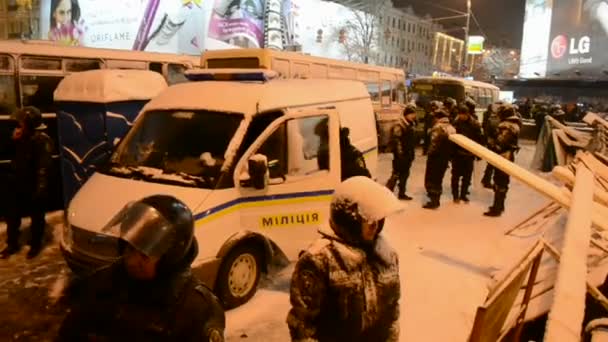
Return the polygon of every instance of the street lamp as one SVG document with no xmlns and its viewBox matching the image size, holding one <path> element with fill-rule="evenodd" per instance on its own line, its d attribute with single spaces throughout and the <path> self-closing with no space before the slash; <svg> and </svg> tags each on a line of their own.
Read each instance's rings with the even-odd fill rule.
<svg viewBox="0 0 608 342">
<path fill-rule="evenodd" d="M 466 62 L 466 58 L 468 53 L 468 49 L 469 29 L 470 25 L 471 9 L 471 0 L 467 0 L 466 24 L 465 29 L 465 37 L 464 44 L 465 46 L 463 50 L 462 67 L 462 72 L 464 77 L 465 71 L 465 70 L 464 66 Z"/>
</svg>

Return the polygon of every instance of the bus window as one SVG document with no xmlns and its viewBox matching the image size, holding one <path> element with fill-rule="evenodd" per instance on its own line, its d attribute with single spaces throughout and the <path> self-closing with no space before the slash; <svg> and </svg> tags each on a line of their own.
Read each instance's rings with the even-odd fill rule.
<svg viewBox="0 0 608 342">
<path fill-rule="evenodd" d="M 380 94 L 379 85 L 376 83 L 368 83 L 366 84 L 367 86 L 368 92 L 370 95 L 372 103 L 373 102 L 379 102 L 380 100 Z"/>
<path fill-rule="evenodd" d="M 101 61 L 97 60 L 81 59 L 64 59 L 65 66 L 65 70 L 69 72 L 78 72 L 83 71 L 101 69 Z"/>
<path fill-rule="evenodd" d="M 396 102 L 400 104 L 404 104 L 406 102 L 405 97 L 405 85 L 401 82 L 396 85 L 396 88 L 393 94 L 393 102 Z"/>
<path fill-rule="evenodd" d="M 209 68 L 260 68 L 260 63 L 257 57 L 244 57 L 242 58 L 220 58 L 210 59 L 206 60 L 206 67 Z"/>
<path fill-rule="evenodd" d="M 381 102 L 383 106 L 390 106 L 391 102 L 392 95 L 391 92 L 391 82 L 389 81 L 383 81 L 382 84 L 382 97 Z"/>
<path fill-rule="evenodd" d="M 14 61 L 12 57 L 8 55 L 0 55 L 0 115 L 12 113 L 18 106 L 16 93 L 14 67 Z"/>
<path fill-rule="evenodd" d="M 187 67 L 181 64 L 174 64 L 170 63 L 172 64 L 168 64 L 168 70 L 167 81 L 169 85 L 171 85 L 179 83 L 183 83 L 188 81 L 185 75 L 185 71 L 187 70 Z"/>
<path fill-rule="evenodd" d="M 61 71 L 62 69 L 62 59 L 58 58 L 51 58 L 31 57 L 27 56 L 21 58 L 21 68 L 31 70 L 41 70 L 48 71 L 52 70 Z"/>
<path fill-rule="evenodd" d="M 163 73 L 163 63 L 157 62 L 150 62 L 149 65 L 149 70 L 152 71 L 156 72 L 162 75 Z"/>
<path fill-rule="evenodd" d="M 20 80 L 21 98 L 23 106 L 34 106 L 41 110 L 44 113 L 50 113 L 54 112 L 54 103 L 53 94 L 58 84 L 62 80 L 63 76 L 41 76 L 38 75 L 34 76 L 21 76 Z"/>
<path fill-rule="evenodd" d="M 107 69 L 131 69 L 144 70 L 148 69 L 148 63 L 144 61 L 132 61 L 118 60 L 108 59 L 105 64 Z"/>
</svg>

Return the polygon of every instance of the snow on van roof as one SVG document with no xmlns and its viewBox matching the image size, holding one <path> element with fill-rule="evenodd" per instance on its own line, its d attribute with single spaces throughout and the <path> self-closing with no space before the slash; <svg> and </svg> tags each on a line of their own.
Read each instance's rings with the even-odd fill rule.
<svg viewBox="0 0 608 342">
<path fill-rule="evenodd" d="M 105 69 L 103 70 L 93 70 L 71 74 L 65 77 L 59 84 L 54 93 L 54 97 L 55 101 L 91 102 L 99 103 L 103 103 L 134 100 L 148 100 L 156 96 L 168 87 L 164 77 L 160 74 L 152 71 L 144 70 L 115 70 Z"/>
<path fill-rule="evenodd" d="M 145 106 L 143 111 L 156 110 L 181 109 L 188 110 L 211 110 L 215 111 L 239 113 L 250 115 L 271 110 L 317 104 L 323 104 L 351 99 L 369 98 L 369 94 L 364 84 L 356 81 L 311 79 L 307 80 L 297 79 L 280 79 L 263 83 L 243 82 L 206 81 L 183 83 L 169 87 Z"/>
</svg>

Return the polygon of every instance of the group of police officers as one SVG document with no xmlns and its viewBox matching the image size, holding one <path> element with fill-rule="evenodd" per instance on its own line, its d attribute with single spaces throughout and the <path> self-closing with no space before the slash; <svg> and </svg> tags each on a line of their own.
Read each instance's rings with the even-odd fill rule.
<svg viewBox="0 0 608 342">
<path fill-rule="evenodd" d="M 488 106 L 481 123 L 475 111 L 476 104 L 471 98 L 467 98 L 459 104 L 452 98 L 447 98 L 443 102 L 433 101 L 429 104 L 424 120 L 424 141 L 423 152 L 427 157 L 425 176 L 425 187 L 429 200 L 423 207 L 427 209 L 435 209 L 439 207 L 444 175 L 451 163 L 451 187 L 454 203 L 469 202 L 469 191 L 476 157 L 470 152 L 456 145 L 449 140 L 449 134 L 459 133 L 481 144 L 510 161 L 514 161 L 515 154 L 518 150 L 518 139 L 522 121 L 516 107 L 499 101 Z M 398 198 L 404 200 L 412 200 L 406 193 L 406 186 L 418 141 L 416 132 L 417 108 L 415 104 L 410 104 L 405 107 L 403 118 L 391 129 L 389 148 L 393 155 L 393 172 L 386 185 L 392 191 L 398 186 Z M 493 217 L 500 216 L 504 211 L 504 205 L 510 180 L 508 175 L 488 164 L 482 180 L 484 187 L 493 189 L 495 194 L 493 204 L 484 215 Z"/>
</svg>

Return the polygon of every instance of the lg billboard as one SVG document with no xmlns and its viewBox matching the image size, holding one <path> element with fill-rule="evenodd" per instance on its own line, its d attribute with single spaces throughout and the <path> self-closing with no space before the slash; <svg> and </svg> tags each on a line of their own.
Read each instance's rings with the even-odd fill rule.
<svg viewBox="0 0 608 342">
<path fill-rule="evenodd" d="M 524 22 L 524 34 L 522 44 L 520 77 L 529 78 L 545 77 L 550 78 L 580 78 L 591 79 L 596 78 L 608 71 L 608 0 L 528 0 L 526 4 L 526 14 Z"/>
</svg>

